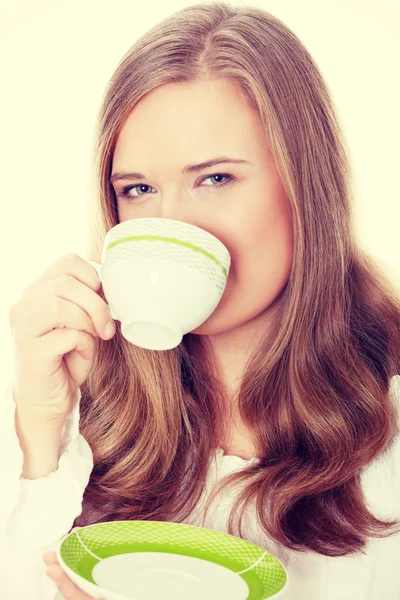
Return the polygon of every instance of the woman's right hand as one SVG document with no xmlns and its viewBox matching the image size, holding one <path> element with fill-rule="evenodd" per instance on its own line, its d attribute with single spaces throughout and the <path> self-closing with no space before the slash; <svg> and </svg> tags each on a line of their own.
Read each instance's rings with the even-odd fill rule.
<svg viewBox="0 0 400 600">
<path fill-rule="evenodd" d="M 113 321 L 108 305 L 97 293 L 102 286 L 95 268 L 74 252 L 61 257 L 36 280 L 25 289 L 21 300 L 12 306 L 9 312 L 9 321 L 13 342 L 13 364 L 12 391 L 20 414 L 54 422 L 63 421 L 71 408 L 73 393 L 87 378 L 94 362 L 98 336 L 109 340 L 116 331 L 107 336 L 104 332 L 105 324 Z"/>
</svg>

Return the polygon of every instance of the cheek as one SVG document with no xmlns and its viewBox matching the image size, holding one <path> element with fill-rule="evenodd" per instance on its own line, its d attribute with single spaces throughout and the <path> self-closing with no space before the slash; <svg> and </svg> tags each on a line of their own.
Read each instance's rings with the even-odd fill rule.
<svg viewBox="0 0 400 600">
<path fill-rule="evenodd" d="M 227 247 L 231 256 L 231 266 L 226 286 L 220 302 L 212 315 L 193 332 L 205 335 L 228 330 L 253 319 L 265 311 L 276 300 L 283 290 L 289 277 L 292 263 L 293 249 L 292 232 L 290 215 L 286 210 L 274 215 L 270 213 L 268 218 L 243 220 L 241 230 L 236 229 L 236 236 L 231 230 L 228 235 L 225 227 L 226 236 L 221 240 Z"/>
<path fill-rule="evenodd" d="M 291 215 L 289 207 L 286 202 L 282 201 L 263 213 L 259 213 L 257 218 L 251 215 L 247 215 L 243 218 L 240 236 L 232 241 L 232 258 L 235 262 L 235 272 L 239 282 L 246 283 L 253 286 L 259 286 L 263 281 L 272 288 L 287 280 L 292 262 L 293 250 L 293 239 Z"/>
</svg>

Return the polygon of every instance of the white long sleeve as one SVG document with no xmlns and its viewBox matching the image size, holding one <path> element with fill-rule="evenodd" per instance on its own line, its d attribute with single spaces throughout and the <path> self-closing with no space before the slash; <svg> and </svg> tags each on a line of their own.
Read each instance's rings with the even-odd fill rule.
<svg viewBox="0 0 400 600">
<path fill-rule="evenodd" d="M 15 406 L 8 390 L 0 407 L 0 450 L 4 487 L 0 496 L 0 600 L 62 600 L 53 583 L 46 575 L 42 556 L 44 552 L 56 549 L 60 540 L 70 529 L 76 516 L 81 513 L 81 500 L 93 466 L 91 449 L 79 432 L 79 390 L 74 400 L 74 406 L 63 431 L 58 470 L 44 478 L 32 481 L 20 480 L 23 464 L 14 422 Z M 289 586 L 282 600 L 368 600 L 393 600 L 400 597 L 400 574 L 397 557 L 400 553 L 400 533 L 383 539 L 369 539 L 364 553 L 339 557 L 329 557 L 310 552 L 300 553 L 281 547 L 265 536 L 259 525 L 256 513 L 249 512 L 243 538 L 270 551 L 279 558 L 288 570 Z M 374 515 L 385 519 L 399 516 L 400 480 L 400 434 L 391 447 L 362 470 L 361 482 L 367 505 Z M 219 498 L 210 513 L 208 522 L 203 522 L 202 507 L 184 522 L 228 533 L 227 519 L 236 495 L 234 490 L 229 490 L 223 499 Z M 224 455 L 221 448 L 216 454 L 210 474 L 210 484 L 204 488 L 205 499 L 216 481 L 228 473 L 244 467 L 250 462 L 235 456 Z M 395 376 L 391 383 L 391 397 L 400 414 L 400 376 Z"/>
<path fill-rule="evenodd" d="M 42 557 L 45 552 L 55 549 L 60 539 L 69 532 L 76 517 L 81 513 L 83 495 L 93 468 L 93 455 L 90 447 L 79 431 L 79 417 L 80 389 L 74 394 L 72 408 L 66 419 L 62 432 L 57 470 L 44 477 L 32 480 L 22 478 L 23 464 L 23 455 L 15 427 L 15 403 L 12 392 L 11 384 L 9 384 L 0 400 L 0 460 L 2 479 L 2 486 L 0 496 L 0 598 L 8 600 L 53 600 L 57 592 L 56 587 L 46 574 Z"/>
</svg>

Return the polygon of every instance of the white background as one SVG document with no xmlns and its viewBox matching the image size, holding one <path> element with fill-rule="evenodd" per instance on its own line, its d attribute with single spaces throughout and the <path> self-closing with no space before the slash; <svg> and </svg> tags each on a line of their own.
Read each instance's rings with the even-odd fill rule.
<svg viewBox="0 0 400 600">
<path fill-rule="evenodd" d="M 0 247 L 2 285 L 0 293 L 0 392 L 8 382 L 11 370 L 11 335 L 8 323 L 8 310 L 19 299 L 23 289 L 63 254 L 73 251 L 87 259 L 87 230 L 91 151 L 94 124 L 102 93 L 120 59 L 141 35 L 166 16 L 192 3 L 174 1 L 137 3 L 133 0 L 0 0 L 0 55 L 1 107 L 0 114 L 1 224 Z M 332 93 L 350 149 L 356 184 L 355 201 L 358 242 L 375 257 L 381 267 L 400 288 L 400 185 L 399 181 L 400 105 L 399 65 L 400 51 L 400 3 L 396 0 L 301 0 L 256 0 L 242 4 L 262 7 L 284 21 L 303 42 L 317 63 Z"/>
</svg>

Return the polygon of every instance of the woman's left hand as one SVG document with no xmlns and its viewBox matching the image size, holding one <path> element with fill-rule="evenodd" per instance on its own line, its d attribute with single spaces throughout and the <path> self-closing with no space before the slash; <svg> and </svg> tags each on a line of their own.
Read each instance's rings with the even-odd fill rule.
<svg viewBox="0 0 400 600">
<path fill-rule="evenodd" d="M 93 597 L 88 595 L 75 585 L 59 565 L 56 553 L 54 552 L 48 552 L 43 555 L 43 560 L 48 567 L 46 570 L 46 574 L 55 584 L 65 600 L 94 600 Z M 79 528 L 75 527 L 72 531 Z"/>
</svg>

